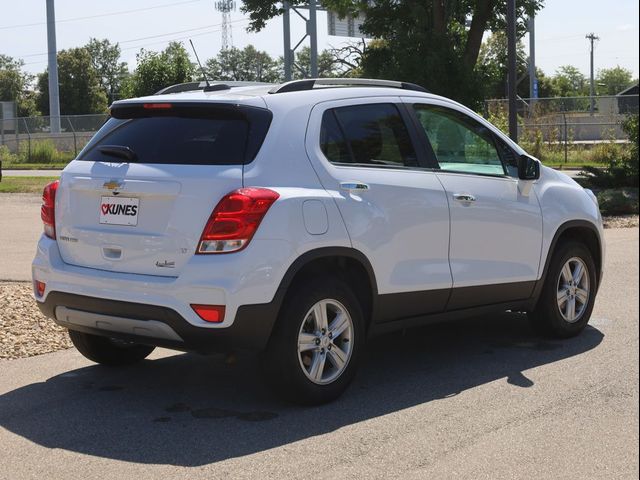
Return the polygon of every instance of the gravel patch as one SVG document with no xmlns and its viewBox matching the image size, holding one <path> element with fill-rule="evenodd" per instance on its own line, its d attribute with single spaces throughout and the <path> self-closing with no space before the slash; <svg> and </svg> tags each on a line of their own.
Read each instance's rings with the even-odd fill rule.
<svg viewBox="0 0 640 480">
<path fill-rule="evenodd" d="M 604 228 L 634 228 L 639 226 L 639 215 L 626 215 L 624 216 L 613 216 L 603 217 Z"/>
<path fill-rule="evenodd" d="M 12 359 L 33 356 L 69 348 L 72 346 L 66 330 L 42 315 L 34 300 L 31 283 L 21 282 L 0 282 L 0 359 Z"/>
</svg>

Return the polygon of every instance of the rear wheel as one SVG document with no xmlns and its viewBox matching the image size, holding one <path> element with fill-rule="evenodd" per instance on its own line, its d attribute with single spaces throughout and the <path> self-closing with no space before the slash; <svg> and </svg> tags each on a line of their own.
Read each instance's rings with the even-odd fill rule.
<svg viewBox="0 0 640 480">
<path fill-rule="evenodd" d="M 545 334 L 561 338 L 567 338 L 579 334 L 586 326 L 589 320 L 593 309 L 597 284 L 596 269 L 591 253 L 583 244 L 576 242 L 567 242 L 561 246 L 553 256 L 541 295 L 535 310 L 529 314 L 532 323 L 538 330 Z"/>
<path fill-rule="evenodd" d="M 70 330 L 69 335 L 72 342 L 78 351 L 86 358 L 97 363 L 110 366 L 122 366 L 134 364 L 146 358 L 156 347 L 127 342 L 102 336 L 93 335 L 81 332 Z"/>
<path fill-rule="evenodd" d="M 345 282 L 330 276 L 308 282 L 298 287 L 289 295 L 266 351 L 265 367 L 276 392 L 292 402 L 306 404 L 317 404 L 329 402 L 340 396 L 350 383 L 355 373 L 363 338 L 363 314 L 357 298 Z"/>
</svg>

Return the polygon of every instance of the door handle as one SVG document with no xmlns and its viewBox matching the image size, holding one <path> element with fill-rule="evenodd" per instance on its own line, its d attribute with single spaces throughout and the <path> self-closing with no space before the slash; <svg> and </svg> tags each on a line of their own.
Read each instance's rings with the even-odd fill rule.
<svg viewBox="0 0 640 480">
<path fill-rule="evenodd" d="M 474 202 L 476 201 L 476 197 L 470 194 L 466 193 L 455 193 L 454 195 L 453 193 L 454 200 L 455 199 L 461 202 Z"/>
<path fill-rule="evenodd" d="M 366 184 L 361 182 L 353 181 L 355 182 L 341 182 L 340 184 L 340 188 L 345 190 L 352 191 L 365 191 L 370 189 L 369 185 Z"/>
</svg>

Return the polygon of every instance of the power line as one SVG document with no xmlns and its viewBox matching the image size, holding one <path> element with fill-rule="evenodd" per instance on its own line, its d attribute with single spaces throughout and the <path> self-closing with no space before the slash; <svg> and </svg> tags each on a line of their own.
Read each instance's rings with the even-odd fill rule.
<svg viewBox="0 0 640 480">
<path fill-rule="evenodd" d="M 218 28 L 213 30 L 207 31 L 185 36 L 167 39 L 155 42 L 147 43 L 124 48 L 121 49 L 121 51 L 126 51 L 133 50 L 154 45 L 163 44 L 174 41 L 178 41 L 200 36 L 213 34 L 221 32 L 222 30 Z M 24 63 L 23 66 L 41 64 L 47 61 L 39 60 L 41 61 L 36 61 Z M 248 22 L 250 21 L 247 19 L 233 21 L 236 22 Z M 41 55 L 40 53 L 35 55 Z"/>
<path fill-rule="evenodd" d="M 114 43 L 121 44 L 133 43 L 139 41 L 152 39 L 175 35 L 185 33 L 196 32 L 202 30 L 208 30 L 217 27 L 221 27 L 222 23 L 218 24 L 210 25 L 205 26 L 165 33 L 120 41 Z M 47 51 L 43 53 L 36 53 L 16 56 L 18 58 L 27 58 L 47 55 Z M 249 20 L 244 18 L 231 21 L 229 23 L 239 23 L 248 22 Z M 179 38 L 164 40 L 166 41 L 170 41 L 188 38 L 188 36 Z M 151 44 L 145 44 L 143 45 L 135 46 L 134 48 L 142 47 Z M 127 48 L 123 48 L 120 50 L 126 50 L 131 49 L 131 46 Z M 189 35 L 192 36 L 199 36 L 200 34 Z M 203 33 L 211 33 L 209 30 Z M 219 32 L 221 30 L 215 30 L 215 32 Z M 162 42 L 154 42 L 157 43 L 164 43 Z"/>
<path fill-rule="evenodd" d="M 107 13 L 88 16 L 70 18 L 68 19 L 57 20 L 57 24 L 104 17 L 133 13 L 182 5 L 202 2 L 204 0 L 187 0 L 185 1 L 172 3 L 148 7 Z M 18 28 L 38 26 L 47 24 L 47 22 L 35 22 L 35 23 L 12 25 L 0 26 L 0 30 L 13 29 Z"/>
</svg>

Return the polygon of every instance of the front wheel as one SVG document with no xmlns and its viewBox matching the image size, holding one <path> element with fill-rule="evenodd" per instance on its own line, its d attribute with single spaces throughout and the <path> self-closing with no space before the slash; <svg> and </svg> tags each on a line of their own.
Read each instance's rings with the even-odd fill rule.
<svg viewBox="0 0 640 480">
<path fill-rule="evenodd" d="M 583 244 L 576 242 L 568 242 L 560 246 L 552 258 L 547 276 L 536 309 L 528 314 L 534 326 L 544 334 L 560 338 L 567 338 L 579 334 L 586 326 L 590 318 L 594 305 L 597 288 L 597 280 L 595 263 L 590 252 Z"/>
<path fill-rule="evenodd" d="M 70 330 L 69 335 L 72 342 L 78 351 L 85 357 L 90 360 L 103 365 L 112 366 L 122 366 L 134 364 L 144 359 L 153 351 L 155 347 L 133 343 L 96 335 Z"/>
<path fill-rule="evenodd" d="M 345 282 L 330 276 L 305 282 L 289 295 L 268 346 L 264 365 L 277 393 L 296 403 L 307 404 L 319 404 L 329 402 L 340 396 L 350 383 L 355 373 L 364 335 L 362 310 L 357 298 Z"/>
</svg>

